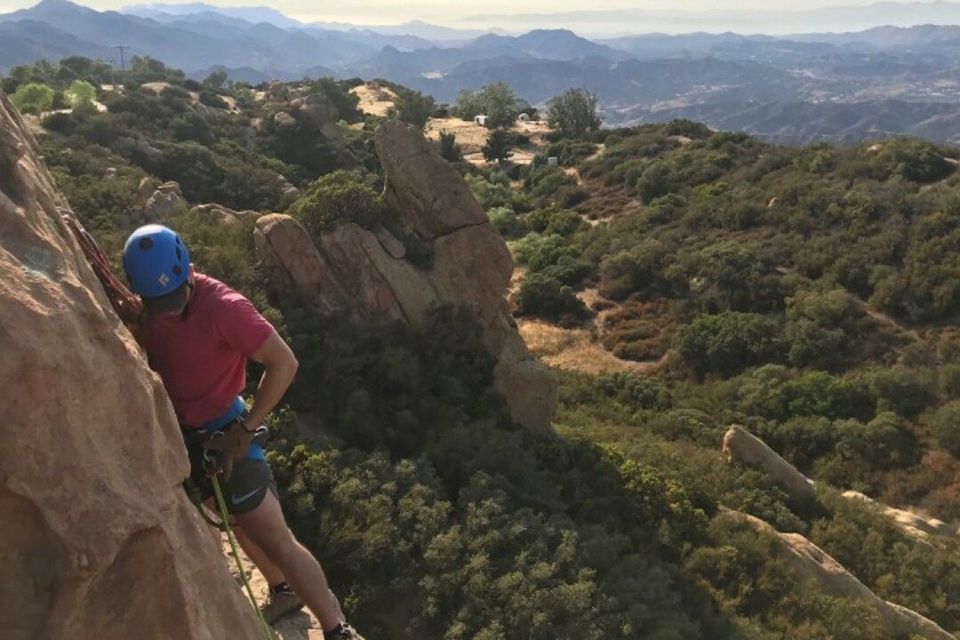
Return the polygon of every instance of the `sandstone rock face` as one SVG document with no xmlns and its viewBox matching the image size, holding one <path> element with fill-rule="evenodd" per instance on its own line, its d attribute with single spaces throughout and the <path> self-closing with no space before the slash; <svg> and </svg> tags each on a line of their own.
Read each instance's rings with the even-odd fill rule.
<svg viewBox="0 0 960 640">
<path fill-rule="evenodd" d="M 801 579 L 814 582 L 825 594 L 863 601 L 874 608 L 893 635 L 905 637 L 915 635 L 932 640 L 956 640 L 955 636 L 947 632 L 934 622 L 909 609 L 893 603 L 883 601 L 832 557 L 806 538 L 798 534 L 779 533 L 763 520 L 747 514 L 726 509 L 720 517 L 732 518 L 746 523 L 763 535 L 774 536 L 782 545 L 783 556 Z"/>
<path fill-rule="evenodd" d="M 420 131 L 399 123 L 383 124 L 377 133 L 377 148 L 386 175 L 385 198 L 402 215 L 404 224 L 434 251 L 433 267 L 425 271 L 406 259 L 404 244 L 385 229 L 368 230 L 345 222 L 323 237 L 317 247 L 300 224 L 287 215 L 269 215 L 258 219 L 255 239 L 258 253 L 274 286 L 282 290 L 294 284 L 321 313 L 342 312 L 404 321 L 417 327 L 432 306 L 446 304 L 465 305 L 472 309 L 483 328 L 484 345 L 497 357 L 496 387 L 505 397 L 516 421 L 535 428 L 549 428 L 557 402 L 557 384 L 551 373 L 529 353 L 511 318 L 504 298 L 513 269 L 512 260 L 505 244 L 459 174 L 433 150 Z"/>
<path fill-rule="evenodd" d="M 158 187 L 146 202 L 143 212 L 145 219 L 153 221 L 161 220 L 186 208 L 187 204 L 183 197 L 181 189 L 178 183 L 171 181 L 163 184 Z"/>
<path fill-rule="evenodd" d="M 466 183 L 455 169 L 435 152 L 425 137 L 404 126 L 394 124 L 382 126 L 377 133 L 377 149 L 386 174 L 386 200 L 404 215 L 411 228 L 423 238 L 432 239 L 473 226 L 489 224 L 486 214 L 472 195 Z M 500 257 L 498 267 L 503 271 L 512 271 L 512 264 Z"/>
<path fill-rule="evenodd" d="M 297 122 L 295 118 L 289 114 L 285 112 L 278 112 L 274 117 L 274 121 L 277 126 L 283 128 L 291 128 L 296 126 Z"/>
<path fill-rule="evenodd" d="M 260 213 L 255 211 L 249 210 L 237 211 L 218 204 L 213 203 L 197 205 L 190 210 L 192 214 L 203 216 L 216 220 L 223 224 L 236 224 L 242 219 L 259 217 Z"/>
<path fill-rule="evenodd" d="M 795 498 L 803 500 L 811 500 L 815 498 L 814 482 L 801 473 L 792 465 L 781 457 L 761 440 L 739 426 L 735 425 L 729 428 L 724 437 L 723 444 L 723 456 L 727 462 L 757 467 L 762 470 L 785 489 Z"/>
<path fill-rule="evenodd" d="M 137 192 L 142 199 L 147 200 L 153 194 L 156 189 L 156 184 L 152 178 L 144 177 L 139 183 Z"/>
<path fill-rule="evenodd" d="M 292 204 L 300 197 L 301 193 L 299 189 L 288 181 L 284 176 L 278 176 L 281 186 L 282 202 L 284 207 L 287 207 Z"/>
<path fill-rule="evenodd" d="M 0 376 L 6 412 L 0 426 L 0 551 L 0 635 L 7 640 L 61 640 L 146 638 L 198 640 L 259 638 L 256 619 L 231 578 L 217 545 L 180 487 L 189 467 L 171 405 L 157 376 L 150 372 L 131 335 L 121 324 L 57 210 L 66 205 L 38 157 L 30 134 L 5 97 L 0 98 L 0 313 Z"/>
</svg>

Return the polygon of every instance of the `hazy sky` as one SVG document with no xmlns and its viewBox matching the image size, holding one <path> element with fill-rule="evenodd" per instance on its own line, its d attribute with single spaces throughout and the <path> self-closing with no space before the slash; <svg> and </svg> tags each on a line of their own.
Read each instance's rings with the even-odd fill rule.
<svg viewBox="0 0 960 640">
<path fill-rule="evenodd" d="M 449 0 L 283 0 L 271 2 L 256 1 L 246 2 L 212 0 L 209 4 L 221 6 L 270 6 L 290 16 L 307 22 L 318 21 L 338 21 L 369 24 L 394 24 L 414 19 L 448 23 L 479 14 L 549 13 L 563 11 L 618 9 L 623 8 L 661 10 L 750 10 L 807 9 L 824 6 L 869 4 L 855 0 L 806 0 L 798 6 L 797 0 L 729 0 L 721 4 L 713 0 L 551 0 L 545 3 L 519 2 L 515 0 L 485 0 L 481 2 L 457 2 Z M 129 0 L 81 0 L 77 2 L 100 10 L 115 9 L 134 3 Z M 0 0 L 0 14 L 33 5 L 38 0 Z M 180 5 L 187 2 L 173 2 Z"/>
</svg>

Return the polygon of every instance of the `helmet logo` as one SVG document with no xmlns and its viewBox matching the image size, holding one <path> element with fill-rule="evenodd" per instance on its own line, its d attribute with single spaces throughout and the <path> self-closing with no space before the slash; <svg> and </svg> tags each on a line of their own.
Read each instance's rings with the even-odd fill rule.
<svg viewBox="0 0 960 640">
<path fill-rule="evenodd" d="M 170 280 L 166 273 L 161 273 L 161 274 L 158 279 L 158 282 L 162 285 L 160 286 L 166 287 Z"/>
</svg>

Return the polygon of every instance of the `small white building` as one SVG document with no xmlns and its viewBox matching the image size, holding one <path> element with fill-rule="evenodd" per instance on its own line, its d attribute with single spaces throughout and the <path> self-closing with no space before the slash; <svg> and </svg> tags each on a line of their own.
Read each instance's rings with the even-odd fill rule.
<svg viewBox="0 0 960 640">
<path fill-rule="evenodd" d="M 475 123 L 481 126 L 486 126 L 487 115 L 486 115 L 480 114 L 482 115 L 476 115 L 474 119 Z"/>
<path fill-rule="evenodd" d="M 529 114 L 525 112 L 523 112 L 519 114 L 518 118 L 517 118 L 519 122 L 528 122 L 532 119 L 531 118 Z"/>
</svg>

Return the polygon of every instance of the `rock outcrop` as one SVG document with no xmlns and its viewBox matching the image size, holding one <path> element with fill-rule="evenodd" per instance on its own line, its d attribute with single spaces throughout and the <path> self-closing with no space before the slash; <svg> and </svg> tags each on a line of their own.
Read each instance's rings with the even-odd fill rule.
<svg viewBox="0 0 960 640">
<path fill-rule="evenodd" d="M 243 219 L 256 218 L 260 216 L 259 212 L 248 210 L 237 211 L 218 204 L 211 203 L 193 206 L 190 210 L 192 214 L 208 218 L 216 221 L 222 224 L 236 224 Z"/>
<path fill-rule="evenodd" d="M 916 635 L 932 640 L 955 640 L 957 639 L 934 622 L 907 608 L 882 600 L 832 557 L 802 535 L 781 533 L 759 518 L 736 511 L 725 510 L 719 517 L 732 518 L 747 524 L 761 534 L 775 537 L 780 543 L 784 558 L 802 580 L 815 583 L 819 589 L 828 595 L 862 601 L 876 610 L 884 624 L 890 631 L 892 636 L 905 637 Z"/>
<path fill-rule="evenodd" d="M 949 526 L 943 521 L 936 519 L 928 519 L 910 511 L 894 508 L 880 503 L 860 492 L 854 491 L 847 491 L 842 494 L 844 498 L 861 501 L 874 505 L 906 533 L 917 540 L 924 541 L 932 535 L 952 535 Z"/>
<path fill-rule="evenodd" d="M 748 432 L 742 427 L 734 425 L 729 428 L 724 437 L 722 450 L 724 458 L 727 462 L 756 467 L 768 474 L 776 483 L 780 485 L 793 497 L 800 500 L 815 500 L 815 483 L 780 456 L 761 440 Z"/>
<path fill-rule="evenodd" d="M 400 320 L 418 326 L 431 306 L 446 304 L 465 305 L 472 309 L 482 326 L 485 345 L 497 358 L 495 387 L 506 397 L 515 421 L 536 428 L 549 428 L 557 400 L 557 385 L 551 373 L 529 353 L 513 322 L 505 298 L 514 266 L 505 243 L 454 168 L 440 157 L 418 130 L 399 123 L 387 123 L 377 131 L 377 149 L 386 174 L 385 198 L 402 215 L 404 224 L 434 252 L 432 269 L 421 269 L 407 259 L 404 244 L 385 229 L 368 230 L 351 223 L 342 223 L 315 245 L 304 228 L 290 216 L 275 214 L 259 218 L 255 237 L 258 253 L 274 286 L 283 289 L 296 286 L 320 313 L 342 312 Z"/>
<path fill-rule="evenodd" d="M 156 376 L 150 372 L 131 335 L 120 323 L 82 253 L 58 213 L 64 202 L 37 154 L 30 134 L 5 97 L 0 96 L 0 360 L 0 374 L 5 410 L 0 426 L 0 594 L 0 636 L 8 640 L 115 639 L 139 637 L 185 640 L 259 639 L 256 619 L 231 578 L 217 545 L 180 487 L 189 469 L 172 406 Z"/>
<path fill-rule="evenodd" d="M 144 206 L 143 213 L 144 218 L 151 221 L 161 220 L 187 208 L 187 204 L 183 197 L 180 185 L 174 181 L 169 181 L 157 187 Z"/>
</svg>

